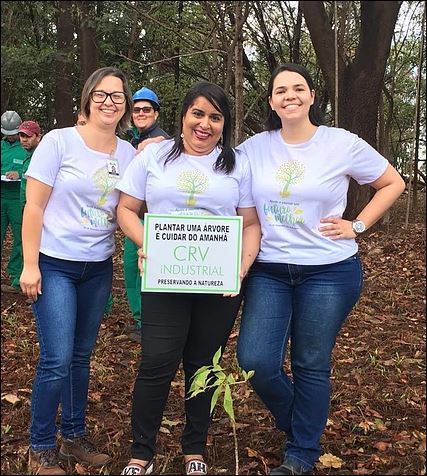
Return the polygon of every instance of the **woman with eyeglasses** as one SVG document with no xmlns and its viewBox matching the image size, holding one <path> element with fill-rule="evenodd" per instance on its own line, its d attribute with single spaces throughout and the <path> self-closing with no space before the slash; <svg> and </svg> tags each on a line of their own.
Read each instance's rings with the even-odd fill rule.
<svg viewBox="0 0 427 476">
<path fill-rule="evenodd" d="M 160 109 L 160 103 L 157 94 L 146 86 L 136 91 L 133 97 L 132 121 L 135 126 L 127 132 L 131 143 L 135 148 L 139 150 L 139 144 L 147 139 L 155 138 L 158 137 L 169 138 L 168 134 L 158 125 L 158 120 Z"/>
<path fill-rule="evenodd" d="M 23 220 L 23 242 L 24 265 L 20 281 L 22 292 L 32 299 L 40 349 L 40 357 L 32 390 L 29 465 L 32 474 L 69 474 L 60 467 L 59 459 L 71 463 L 80 462 L 92 466 L 102 466 L 112 461 L 109 456 L 98 451 L 88 437 L 85 421 L 91 356 L 112 284 L 114 238 L 119 191 L 114 187 L 134 157 L 136 150 L 126 141 L 118 138 L 116 133 L 127 130 L 132 110 L 132 99 L 125 75 L 117 68 L 107 67 L 95 71 L 85 83 L 81 98 L 81 109 L 86 119 L 86 125 L 53 130 L 46 134 L 36 150 L 27 172 L 27 198 Z M 56 421 L 59 403 L 62 409 L 59 427 L 62 438 L 62 445 L 58 454 L 56 440 Z"/>
</svg>

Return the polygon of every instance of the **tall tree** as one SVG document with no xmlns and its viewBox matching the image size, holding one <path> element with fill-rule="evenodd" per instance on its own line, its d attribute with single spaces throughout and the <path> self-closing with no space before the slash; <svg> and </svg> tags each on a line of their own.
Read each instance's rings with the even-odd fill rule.
<svg viewBox="0 0 427 476">
<path fill-rule="evenodd" d="M 81 75 L 82 84 L 99 66 L 99 49 L 96 32 L 96 4 L 99 2 L 87 1 L 81 1 L 77 3 L 80 31 L 79 30 L 80 51 Z"/>
<path fill-rule="evenodd" d="M 56 125 L 59 128 L 73 125 L 73 96 L 72 91 L 73 87 L 72 72 L 72 46 L 74 31 L 74 27 L 72 15 L 72 1 L 59 1 L 57 4 L 57 43 L 56 66 L 55 97 Z"/>
<path fill-rule="evenodd" d="M 340 89 L 338 109 L 340 121 L 339 126 L 349 130 L 357 134 L 375 147 L 376 143 L 377 117 L 387 59 L 389 54 L 393 33 L 401 3 L 397 1 L 360 1 L 360 19 L 359 40 L 353 60 L 345 59 L 343 53 L 339 52 L 338 78 Z M 335 88 L 334 33 L 331 26 L 331 22 L 322 1 L 300 1 L 304 16 L 319 63 L 325 80 L 329 95 L 333 102 Z M 348 204 L 345 216 L 350 217 L 356 216 L 369 200 L 371 191 L 368 186 L 360 187 L 352 180 L 348 197 Z"/>
</svg>

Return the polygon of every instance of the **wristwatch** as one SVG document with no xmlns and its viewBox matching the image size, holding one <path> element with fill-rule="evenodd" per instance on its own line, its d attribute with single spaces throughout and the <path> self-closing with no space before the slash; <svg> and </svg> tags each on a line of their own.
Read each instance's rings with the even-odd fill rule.
<svg viewBox="0 0 427 476">
<path fill-rule="evenodd" d="M 358 219 L 356 219 L 352 221 L 352 229 L 355 234 L 358 235 L 362 234 L 366 229 L 366 226 L 364 222 Z"/>
</svg>

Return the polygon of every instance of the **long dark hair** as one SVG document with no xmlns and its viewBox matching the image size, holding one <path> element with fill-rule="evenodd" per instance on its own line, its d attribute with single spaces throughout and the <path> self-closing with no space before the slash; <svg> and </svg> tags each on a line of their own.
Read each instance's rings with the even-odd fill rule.
<svg viewBox="0 0 427 476">
<path fill-rule="evenodd" d="M 178 129 L 174 138 L 174 144 L 171 150 L 166 156 L 165 165 L 169 162 L 175 160 L 180 154 L 184 152 L 184 144 L 181 136 L 182 132 L 182 121 L 189 108 L 193 105 L 197 98 L 203 97 L 210 102 L 215 109 L 223 115 L 224 119 L 224 123 L 222 137 L 221 151 L 217 158 L 213 168 L 216 171 L 222 171 L 228 174 L 232 172 L 235 166 L 235 153 L 231 146 L 231 112 L 227 97 L 223 89 L 216 84 L 205 81 L 201 81 L 192 86 L 184 98 L 181 111 Z"/>
<path fill-rule="evenodd" d="M 310 90 L 315 90 L 314 82 L 310 74 L 306 68 L 301 65 L 293 63 L 285 63 L 277 66 L 274 70 L 271 76 L 268 86 L 268 98 L 271 98 L 273 90 L 274 81 L 278 75 L 284 71 L 289 71 L 297 73 L 304 77 Z M 309 120 L 313 125 L 318 126 L 324 124 L 323 116 L 320 110 L 317 98 L 315 94 L 314 102 L 309 109 Z M 283 127 L 280 119 L 276 112 L 272 110 L 269 105 L 267 118 L 265 122 L 265 130 L 270 131 L 280 129 Z"/>
</svg>

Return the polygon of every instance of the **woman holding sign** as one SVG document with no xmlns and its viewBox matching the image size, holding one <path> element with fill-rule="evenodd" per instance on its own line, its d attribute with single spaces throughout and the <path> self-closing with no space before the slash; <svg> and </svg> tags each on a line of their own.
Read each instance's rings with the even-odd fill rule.
<svg viewBox="0 0 427 476">
<path fill-rule="evenodd" d="M 405 189 L 403 181 L 387 160 L 362 139 L 343 129 L 322 126 L 312 79 L 306 69 L 296 64 L 286 64 L 278 67 L 271 77 L 268 92 L 270 110 L 267 122 L 267 131 L 256 135 L 239 146 L 248 156 L 253 174 L 253 193 L 263 230 L 260 254 L 250 272 L 245 288 L 245 301 L 238 345 L 238 359 L 243 368 L 256 371 L 251 384 L 274 416 L 277 427 L 287 434 L 282 466 L 272 470 L 270 474 L 310 474 L 320 453 L 320 439 L 327 423 L 330 395 L 330 359 L 338 332 L 359 297 L 362 283 L 362 272 L 355 238 L 377 221 Z M 377 191 L 370 202 L 353 221 L 342 219 L 350 177 L 362 184 L 369 184 Z M 284 371 L 283 364 L 289 341 L 292 381 Z"/>
<path fill-rule="evenodd" d="M 260 228 L 251 193 L 251 179 L 248 164 L 243 153 L 235 153 L 231 147 L 231 114 L 225 93 L 218 85 L 202 81 L 191 88 L 184 99 L 178 133 L 174 139 L 147 146 L 134 160 L 117 188 L 122 191 L 118 209 L 118 221 L 125 234 L 142 248 L 143 227 L 137 213 L 144 204 L 150 213 L 201 216 L 243 216 L 243 241 L 241 261 L 241 279 L 245 276 L 259 250 Z M 133 433 L 132 458 L 121 474 L 147 474 L 152 471 L 156 441 L 172 380 L 182 359 L 185 375 L 186 394 L 189 390 L 191 377 L 200 367 L 210 364 L 213 356 L 220 346 L 224 348 L 234 323 L 241 301 L 241 295 L 151 292 L 143 294 L 142 353 L 141 362 L 133 393 L 132 426 Z M 203 459 L 210 420 L 210 407 L 211 393 L 203 393 L 185 402 L 186 420 L 182 441 L 186 474 L 207 474 L 207 467 Z"/>
</svg>

